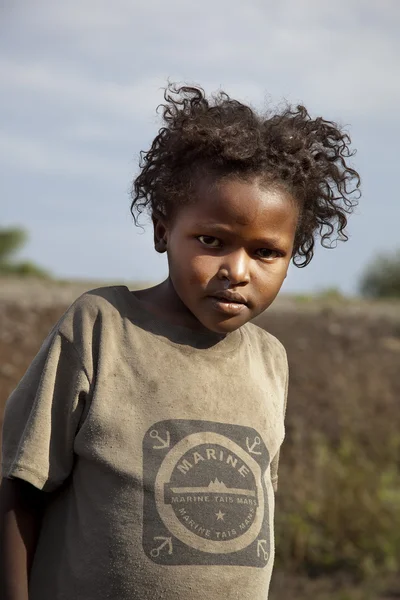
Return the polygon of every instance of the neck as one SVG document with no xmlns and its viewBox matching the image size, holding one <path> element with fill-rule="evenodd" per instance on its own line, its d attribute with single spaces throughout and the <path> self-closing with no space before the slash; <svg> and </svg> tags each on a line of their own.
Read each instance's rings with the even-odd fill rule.
<svg viewBox="0 0 400 600">
<path fill-rule="evenodd" d="M 205 333 L 210 332 L 197 319 L 186 306 L 182 301 L 176 292 L 169 276 L 166 280 L 156 286 L 142 290 L 137 290 L 133 293 L 146 307 L 148 311 L 169 321 L 174 324 L 185 327 L 197 331 Z"/>
</svg>

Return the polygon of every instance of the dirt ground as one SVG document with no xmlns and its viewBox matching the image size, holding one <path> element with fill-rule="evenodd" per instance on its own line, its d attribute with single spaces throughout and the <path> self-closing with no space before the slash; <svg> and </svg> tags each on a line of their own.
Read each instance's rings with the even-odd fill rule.
<svg viewBox="0 0 400 600">
<path fill-rule="evenodd" d="M 400 304 L 375 304 L 355 302 L 311 301 L 283 298 L 258 319 L 258 324 L 277 336 L 284 344 L 287 350 L 290 368 L 290 387 L 287 418 L 287 438 L 282 458 L 288 465 L 293 458 L 290 450 L 292 441 L 298 432 L 321 431 L 333 441 L 339 440 L 343 430 L 351 425 L 365 440 L 366 444 L 379 443 L 380 438 L 399 431 L 400 367 Z M 43 281 L 15 279 L 0 279 L 0 420 L 5 401 L 23 374 L 47 334 L 70 303 L 86 290 L 99 286 L 94 282 L 58 283 Z M 304 579 L 289 578 L 277 573 L 273 581 L 272 599 L 279 600 L 308 597 L 362 599 L 357 593 L 333 596 L 328 584 L 320 589 L 313 583 L 304 594 Z M 373 597 L 391 599 L 400 598 L 400 582 L 389 584 L 384 595 Z M 348 405 L 352 407 L 350 411 L 343 408 Z"/>
</svg>

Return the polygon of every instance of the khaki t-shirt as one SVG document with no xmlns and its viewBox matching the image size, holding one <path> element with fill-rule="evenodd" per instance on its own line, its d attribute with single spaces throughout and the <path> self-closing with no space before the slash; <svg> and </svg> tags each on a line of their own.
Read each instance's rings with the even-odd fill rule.
<svg viewBox="0 0 400 600">
<path fill-rule="evenodd" d="M 6 477 L 18 477 L 51 494 L 33 563 L 29 598 L 33 600 L 159 600 L 266 600 L 274 557 L 273 515 L 278 453 L 284 436 L 284 417 L 287 382 L 287 363 L 284 348 L 274 337 L 250 323 L 218 341 L 215 334 L 201 334 L 169 324 L 149 313 L 125 286 L 98 289 L 81 296 L 54 328 L 7 404 L 4 421 L 2 474 Z"/>
</svg>

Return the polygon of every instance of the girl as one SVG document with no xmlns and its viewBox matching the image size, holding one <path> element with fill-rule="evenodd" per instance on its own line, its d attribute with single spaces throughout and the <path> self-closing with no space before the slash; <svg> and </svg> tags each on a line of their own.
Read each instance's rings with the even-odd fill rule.
<svg viewBox="0 0 400 600">
<path fill-rule="evenodd" d="M 286 354 L 279 341 L 249 322 L 270 306 L 283 284 L 291 258 L 299 267 L 309 264 L 318 232 L 324 245 L 335 232 L 345 240 L 346 215 L 355 206 L 360 177 L 348 164 L 350 138 L 333 123 L 319 118 L 312 120 L 303 106 L 264 116 L 222 93 L 209 101 L 199 87 L 167 87 L 163 109 L 164 126 L 142 158 L 140 174 L 134 182 L 131 207 L 135 220 L 146 209 L 153 218 L 155 251 L 168 253 L 169 277 L 159 286 L 132 292 L 123 286 L 96 289 L 81 296 L 54 327 L 6 406 L 4 422 L 1 505 L 1 598 L 9 600 L 196 599 L 266 599 L 274 558 L 273 518 L 279 451 L 283 438 L 288 376 Z"/>
</svg>

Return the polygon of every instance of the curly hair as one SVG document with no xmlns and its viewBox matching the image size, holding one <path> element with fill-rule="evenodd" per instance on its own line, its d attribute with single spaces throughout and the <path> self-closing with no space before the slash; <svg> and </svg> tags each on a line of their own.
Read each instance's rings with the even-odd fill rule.
<svg viewBox="0 0 400 600">
<path fill-rule="evenodd" d="M 177 86 L 169 83 L 164 93 L 165 104 L 160 105 L 164 124 L 148 151 L 140 153 L 140 173 L 133 183 L 131 210 L 136 224 L 141 213 L 148 209 L 152 214 L 170 218 L 181 204 L 193 201 L 195 183 L 199 174 L 210 173 L 218 177 L 234 176 L 246 180 L 259 176 L 264 183 L 284 187 L 299 204 L 300 210 L 292 257 L 295 266 L 305 267 L 313 258 L 316 236 L 320 236 L 322 246 L 329 247 L 338 240 L 346 241 L 347 215 L 351 213 L 357 204 L 360 182 L 359 174 L 345 161 L 356 153 L 350 149 L 351 137 L 335 123 L 320 118 L 312 119 L 304 106 L 294 108 L 289 105 L 278 111 L 258 114 L 252 108 L 232 99 L 222 91 L 208 100 L 202 87 Z"/>
</svg>

